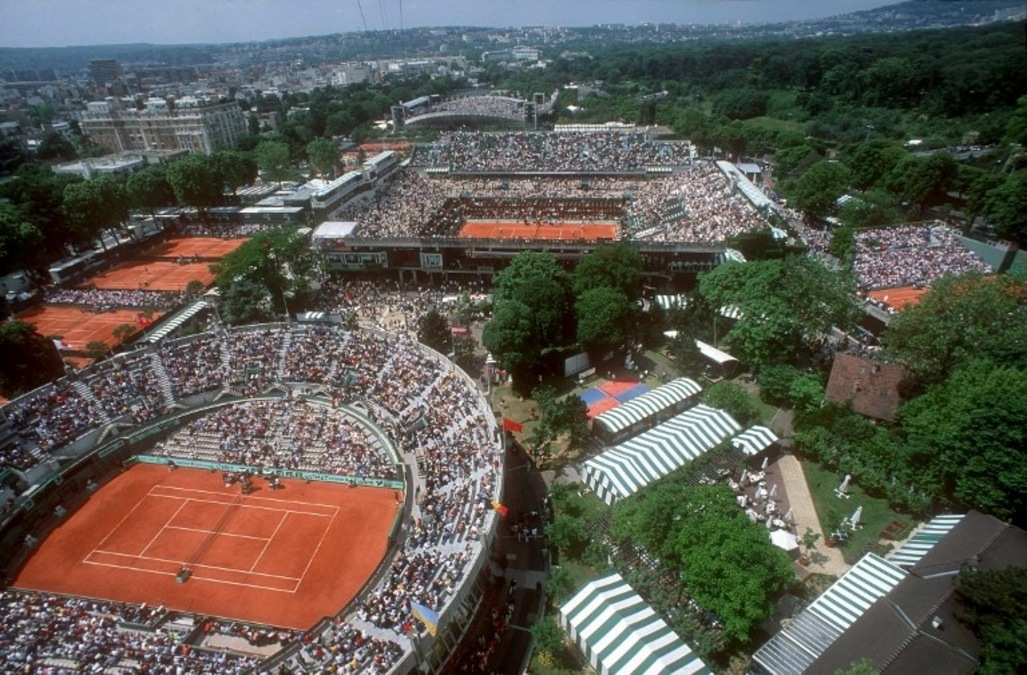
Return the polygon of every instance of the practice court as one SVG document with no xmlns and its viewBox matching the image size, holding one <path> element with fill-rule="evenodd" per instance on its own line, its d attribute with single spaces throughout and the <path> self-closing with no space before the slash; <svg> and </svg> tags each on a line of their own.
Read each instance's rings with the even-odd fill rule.
<svg viewBox="0 0 1027 675">
<path fill-rule="evenodd" d="M 386 552 L 388 534 L 399 508 L 395 490 L 285 479 L 281 490 L 270 491 L 262 478 L 253 480 L 258 490 L 243 496 L 238 484 L 226 488 L 220 473 L 196 469 L 169 469 L 164 465 L 137 464 L 110 482 L 45 540 L 15 580 L 15 587 L 169 607 L 176 610 L 304 630 L 324 616 L 334 615 L 360 591 Z M 188 580 L 179 584 L 176 578 L 183 566 L 192 572 Z"/>
<path fill-rule="evenodd" d="M 206 262 L 180 264 L 174 261 L 158 260 L 154 261 L 131 261 L 123 263 L 86 281 L 84 285 L 102 289 L 124 290 L 185 291 L 189 282 L 197 280 L 207 287 L 213 282 L 215 275 L 210 269 L 210 264 Z"/>
<path fill-rule="evenodd" d="M 186 237 L 182 238 L 172 238 L 147 252 L 146 255 L 158 258 L 196 257 L 219 259 L 240 247 L 248 239 L 244 238 L 223 239 L 211 237 Z"/>
<path fill-rule="evenodd" d="M 127 309 L 108 311 L 99 313 L 71 307 L 45 305 L 31 308 L 18 315 L 18 319 L 34 325 L 42 336 L 48 337 L 59 336 L 67 348 L 82 351 L 90 341 L 103 341 L 109 346 L 117 344 L 118 340 L 114 338 L 114 332 L 117 326 L 127 324 L 137 327 L 137 322 L 140 314 L 138 310 Z M 150 317 L 155 320 L 161 316 L 159 312 Z"/>
</svg>

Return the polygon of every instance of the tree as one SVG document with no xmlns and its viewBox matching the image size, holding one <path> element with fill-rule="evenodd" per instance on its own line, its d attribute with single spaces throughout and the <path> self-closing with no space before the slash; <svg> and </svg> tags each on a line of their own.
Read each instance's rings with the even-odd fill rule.
<svg viewBox="0 0 1027 675">
<path fill-rule="evenodd" d="M 953 158 L 946 153 L 936 153 L 925 158 L 912 155 L 904 156 L 883 179 L 884 186 L 903 199 L 913 208 L 920 212 L 926 207 L 942 203 L 946 198 L 946 193 L 954 186 L 958 173 L 958 166 Z"/>
<path fill-rule="evenodd" d="M 994 279 L 974 275 L 942 278 L 915 304 L 894 317 L 882 337 L 887 355 L 904 365 L 925 382 L 938 382 L 961 364 L 972 359 L 983 359 L 1027 369 L 1027 312 L 1023 300 L 1027 295 L 1027 279 L 1007 273 Z"/>
<path fill-rule="evenodd" d="M 724 340 L 741 351 L 743 360 L 756 365 L 768 364 L 783 354 L 797 351 L 807 340 L 816 339 L 833 326 L 848 327 L 858 314 L 850 279 L 846 275 L 829 271 L 816 261 L 805 256 L 791 256 L 781 260 L 754 261 L 745 263 L 729 262 L 699 276 L 699 293 L 710 307 L 736 306 L 741 313 Z"/>
<path fill-rule="evenodd" d="M 563 631 L 551 615 L 545 615 L 531 627 L 531 633 L 534 644 L 533 651 L 541 658 L 552 660 L 562 647 L 564 638 Z"/>
<path fill-rule="evenodd" d="M 257 179 L 258 169 L 257 164 L 247 153 L 231 150 L 220 150 L 211 155 L 210 160 L 222 182 L 224 188 L 232 192 L 241 187 L 252 184 Z"/>
<path fill-rule="evenodd" d="M 843 164 L 824 160 L 817 163 L 791 184 L 788 191 L 791 201 L 791 205 L 803 212 L 810 219 L 817 220 L 833 213 L 837 200 L 847 189 L 850 179 L 849 173 Z"/>
<path fill-rule="evenodd" d="M 84 350 L 85 353 L 88 358 L 94 361 L 99 361 L 106 357 L 110 352 L 110 348 L 103 340 L 94 340 L 86 343 Z"/>
<path fill-rule="evenodd" d="M 641 255 L 634 245 L 626 241 L 603 245 L 582 257 L 576 265 L 572 279 L 572 285 L 575 295 L 580 298 L 586 291 L 603 287 L 616 289 L 630 300 L 636 300 L 640 297 L 643 263 Z"/>
<path fill-rule="evenodd" d="M 41 335 L 33 325 L 17 320 L 11 320 L 0 324 L 0 351 L 4 356 L 0 361 L 0 391 L 5 397 L 12 398 L 34 389 L 64 374 L 64 366 L 52 340 Z"/>
<path fill-rule="evenodd" d="M 335 176 L 340 156 L 337 144 L 331 140 L 323 138 L 317 138 L 306 145 L 306 154 L 309 162 L 316 172 L 322 176 L 333 177 Z"/>
<path fill-rule="evenodd" d="M 1027 170 L 1020 170 L 1006 177 L 1001 184 L 987 192 L 984 201 L 984 212 L 988 220 L 995 228 L 998 235 L 1004 238 L 1011 239 L 1027 245 Z"/>
<path fill-rule="evenodd" d="M 549 253 L 523 252 L 514 257 L 509 266 L 494 278 L 493 299 L 498 309 L 506 301 L 517 301 L 531 309 L 534 335 L 540 346 L 546 348 L 564 345 L 570 332 L 572 314 L 569 310 L 571 297 L 569 276 L 559 265 L 555 257 Z"/>
<path fill-rule="evenodd" d="M 147 167 L 131 176 L 126 183 L 126 193 L 129 203 L 132 207 L 146 210 L 154 220 L 155 218 L 155 209 L 166 206 L 172 206 L 175 202 L 175 192 L 167 177 L 167 167 L 160 165 Z"/>
<path fill-rule="evenodd" d="M 857 144 L 846 154 L 843 160 L 850 173 L 853 186 L 860 190 L 866 190 L 874 186 L 898 164 L 908 153 L 904 148 L 891 142 L 879 140 L 874 140 Z"/>
<path fill-rule="evenodd" d="M 957 618 L 965 623 L 981 640 L 981 665 L 978 672 L 984 675 L 1002 675 L 1020 672 L 1027 661 L 1027 575 L 1027 567 L 1018 566 L 999 570 L 984 570 L 969 568 L 962 570 L 956 579 L 956 589 L 959 602 L 956 611 Z"/>
<path fill-rule="evenodd" d="M 835 671 L 835 675 L 878 675 L 879 671 L 874 666 L 872 661 L 868 658 L 864 658 L 850 664 L 847 668 L 841 669 Z"/>
<path fill-rule="evenodd" d="M 5 274 L 12 271 L 32 267 L 46 260 L 39 255 L 44 249 L 44 237 L 37 227 L 30 222 L 23 211 L 9 203 L 0 202 L 0 274 Z"/>
<path fill-rule="evenodd" d="M 133 325 L 128 323 L 123 323 L 116 326 L 113 330 L 112 334 L 118 343 L 126 342 L 131 336 L 137 332 L 137 328 Z"/>
<path fill-rule="evenodd" d="M 226 322 L 231 325 L 241 325 L 269 320 L 273 317 L 272 300 L 267 288 L 247 278 L 242 278 L 229 284 L 227 288 L 223 293 L 220 312 Z"/>
<path fill-rule="evenodd" d="M 575 304 L 575 312 L 577 320 L 577 338 L 580 345 L 594 355 L 600 355 L 609 350 L 623 347 L 631 337 L 636 323 L 637 307 L 621 291 L 606 287 L 599 287 L 584 292 Z"/>
<path fill-rule="evenodd" d="M 46 253 L 53 259 L 60 259 L 68 254 L 66 246 L 74 242 L 76 237 L 62 207 L 64 200 L 64 189 L 71 184 L 81 182 L 81 177 L 55 173 L 49 166 L 33 163 L 28 163 L 21 166 L 13 179 L 0 183 L 0 196 L 8 199 L 20 208 L 28 222 L 32 223 L 43 234 Z"/>
<path fill-rule="evenodd" d="M 541 347 L 536 335 L 534 319 L 531 308 L 519 301 L 509 300 L 497 304 L 491 320 L 484 328 L 482 339 L 484 344 L 501 366 L 512 374 L 515 382 L 521 386 L 530 386 L 532 373 L 538 364 L 541 353 Z"/>
<path fill-rule="evenodd" d="M 205 286 L 203 282 L 197 279 L 193 279 L 188 282 L 185 289 L 186 296 L 194 297 L 203 293 L 205 289 Z"/>
<path fill-rule="evenodd" d="M 46 135 L 39 144 L 36 153 L 36 157 L 41 160 L 60 160 L 67 161 L 74 160 L 77 156 L 77 152 L 74 145 L 63 136 L 57 133 L 51 132 Z"/>
<path fill-rule="evenodd" d="M 173 189 L 177 200 L 183 205 L 199 209 L 201 219 L 206 219 L 207 210 L 221 202 L 225 183 L 217 165 L 211 158 L 203 155 L 192 155 L 168 165 L 167 178 Z"/>
<path fill-rule="evenodd" d="M 724 410 L 744 427 L 748 426 L 759 419 L 760 409 L 741 386 L 734 382 L 723 380 L 712 385 L 703 391 L 702 398 L 706 405 Z"/>
<path fill-rule="evenodd" d="M 920 468 L 924 473 L 937 475 L 936 482 L 946 486 L 947 497 L 1002 518 L 1011 518 L 1020 525 L 1027 521 L 1027 437 L 1027 369 L 980 361 L 962 367 L 942 383 L 932 387 L 923 395 L 901 406 L 898 413 L 908 454 L 929 459 L 931 464 Z"/>
<path fill-rule="evenodd" d="M 289 178 L 291 174 L 290 152 L 288 144 L 277 141 L 264 140 L 255 148 L 254 155 L 258 166 L 268 180 L 279 183 Z"/>
<path fill-rule="evenodd" d="M 705 610 L 714 613 L 723 623 L 725 635 L 732 641 L 746 641 L 758 624 L 772 614 L 772 600 L 794 577 L 787 555 L 771 543 L 764 528 L 750 521 L 738 507 L 733 494 L 726 486 L 692 486 L 679 479 L 679 474 L 672 474 L 616 505 L 610 531 L 619 541 L 630 541 L 642 546 L 652 555 L 676 569 L 690 596 Z"/>
<path fill-rule="evenodd" d="M 447 320 L 433 307 L 419 320 L 418 333 L 420 342 L 443 354 L 448 354 L 452 343 L 451 329 Z"/>
<path fill-rule="evenodd" d="M 76 241 L 84 244 L 99 236 L 102 244 L 104 232 L 119 229 L 128 217 L 128 202 L 122 185 L 110 177 L 100 176 L 84 182 L 71 184 L 65 188 L 62 208 L 76 235 Z"/>
</svg>

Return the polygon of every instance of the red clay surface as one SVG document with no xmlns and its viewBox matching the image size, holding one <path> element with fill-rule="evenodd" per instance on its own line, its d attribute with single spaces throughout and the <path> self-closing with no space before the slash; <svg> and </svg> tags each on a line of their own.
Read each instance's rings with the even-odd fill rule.
<svg viewBox="0 0 1027 675">
<path fill-rule="evenodd" d="M 180 256 L 197 256 L 205 258 L 220 258 L 235 250 L 248 240 L 244 238 L 230 239 L 224 239 L 207 237 L 173 238 L 147 252 L 154 257 L 176 258 Z"/>
<path fill-rule="evenodd" d="M 616 239 L 618 227 L 615 223 L 549 223 L 527 224 L 511 221 L 469 221 L 461 229 L 458 236 L 464 238 L 569 240 L 591 240 Z"/>
<path fill-rule="evenodd" d="M 609 397 L 600 400 L 588 408 L 587 415 L 588 419 L 593 419 L 598 415 L 603 413 L 616 407 L 621 404 L 615 398 Z"/>
<path fill-rule="evenodd" d="M 631 389 L 638 385 L 639 383 L 635 381 L 609 381 L 599 385 L 598 384 L 598 389 L 612 397 Z"/>
<path fill-rule="evenodd" d="M 84 350 L 87 343 L 100 340 L 110 346 L 115 346 L 119 342 L 112 336 L 117 325 L 128 324 L 138 327 L 137 319 L 140 315 L 137 310 L 126 309 L 98 313 L 86 310 L 61 306 L 43 306 L 30 309 L 18 315 L 16 319 L 33 324 L 41 335 L 48 337 L 59 336 L 66 345 L 75 350 Z M 161 313 L 155 313 L 152 318 L 155 322 Z"/>
<path fill-rule="evenodd" d="M 904 287 L 899 288 L 871 291 L 870 296 L 876 300 L 888 305 L 897 310 L 901 310 L 908 305 L 912 305 L 917 303 L 922 295 L 929 291 L 925 288 Z"/>
<path fill-rule="evenodd" d="M 110 289 L 133 290 L 140 289 L 158 291 L 184 291 L 188 283 L 193 280 L 198 280 L 206 287 L 212 283 L 216 276 L 210 271 L 208 262 L 182 264 L 172 261 L 131 261 L 121 264 L 85 282 L 84 286 L 93 286 L 99 289 Z"/>
<path fill-rule="evenodd" d="M 15 587 L 134 603 L 161 604 L 176 610 L 304 630 L 324 616 L 336 614 L 359 592 L 383 556 L 397 506 L 394 490 L 283 479 L 284 490 L 269 491 L 264 480 L 256 479 L 257 491 L 242 496 L 237 485 L 226 489 L 219 473 L 195 469 L 169 470 L 161 465 L 137 464 L 106 485 L 44 541 L 13 583 Z M 176 574 L 185 564 L 193 570 L 186 583 L 176 583 Z"/>
</svg>

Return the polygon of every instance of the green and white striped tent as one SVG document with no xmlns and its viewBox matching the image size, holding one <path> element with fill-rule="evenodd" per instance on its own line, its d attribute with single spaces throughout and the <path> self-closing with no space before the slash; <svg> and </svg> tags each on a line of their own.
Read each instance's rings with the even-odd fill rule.
<svg viewBox="0 0 1027 675">
<path fill-rule="evenodd" d="M 786 627 L 780 631 L 756 651 L 753 658 L 768 675 L 801 675 L 852 625 L 879 599 L 887 594 L 908 575 L 903 569 L 873 554 L 866 554 Z"/>
<path fill-rule="evenodd" d="M 585 462 L 583 473 L 586 484 L 594 490 L 599 497 L 609 504 L 632 495 L 638 490 L 702 455 L 742 429 L 727 412 L 700 404 L 641 434 Z"/>
<path fill-rule="evenodd" d="M 658 675 L 675 675 L 708 674 L 712 672 L 631 587 L 617 573 L 608 577 L 591 582 L 559 609 L 559 620 L 599 675 L 631 675 L 635 674 Z"/>
<path fill-rule="evenodd" d="M 683 404 L 701 392 L 701 385 L 688 378 L 678 378 L 601 414 L 595 417 L 594 424 L 602 427 L 604 434 L 612 438 L 634 425 L 653 419 L 662 413 Z"/>
<path fill-rule="evenodd" d="M 732 446 L 740 450 L 748 456 L 753 456 L 758 454 L 779 440 L 777 436 L 768 427 L 756 425 L 750 428 L 734 437 L 731 442 Z"/>
<path fill-rule="evenodd" d="M 912 568 L 944 537 L 963 520 L 964 515 L 940 515 L 930 521 L 910 538 L 907 542 L 889 556 L 888 561 L 897 565 L 908 568 Z"/>
</svg>

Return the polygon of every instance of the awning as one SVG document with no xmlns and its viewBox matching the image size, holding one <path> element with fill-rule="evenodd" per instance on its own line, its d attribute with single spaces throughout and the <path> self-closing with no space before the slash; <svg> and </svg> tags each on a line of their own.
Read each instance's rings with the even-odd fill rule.
<svg viewBox="0 0 1027 675">
<path fill-rule="evenodd" d="M 764 426 L 753 426 L 735 437 L 731 442 L 732 446 L 744 452 L 746 455 L 751 456 L 758 454 L 779 440 L 777 436 L 768 428 Z"/>
<path fill-rule="evenodd" d="M 904 544 L 890 555 L 888 561 L 900 566 L 910 568 L 914 566 L 950 531 L 963 520 L 964 515 L 941 515 L 934 518 L 915 534 Z"/>
<path fill-rule="evenodd" d="M 168 320 L 164 322 L 153 332 L 144 338 L 145 342 L 155 344 L 169 335 L 198 313 L 210 305 L 204 300 L 197 300 L 196 302 L 183 309 Z"/>
<path fill-rule="evenodd" d="M 585 462 L 583 474 L 586 482 L 608 505 L 624 498 L 704 454 L 740 430 L 738 423 L 726 412 L 700 404 L 649 430 Z"/>
<path fill-rule="evenodd" d="M 891 591 L 907 574 L 903 569 L 873 554 L 867 554 L 788 625 L 757 650 L 752 658 L 770 675 L 800 675 L 879 599 Z"/>
<path fill-rule="evenodd" d="M 628 584 L 617 573 L 607 577 L 591 582 L 559 609 L 559 620 L 600 675 L 631 675 L 644 673 L 648 675 L 679 675 L 706 674 L 712 672 L 702 661 Z"/>
<path fill-rule="evenodd" d="M 600 424 L 609 433 L 616 434 L 641 421 L 653 417 L 701 392 L 701 386 L 689 378 L 679 378 L 648 392 L 596 417 L 595 423 Z"/>
</svg>

